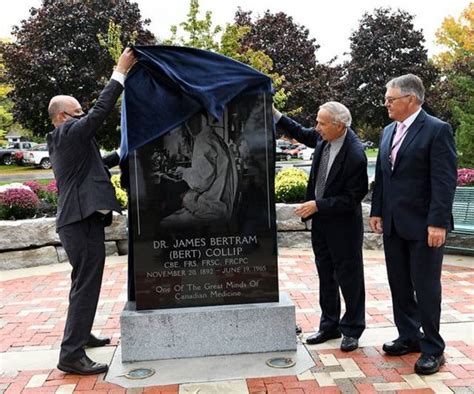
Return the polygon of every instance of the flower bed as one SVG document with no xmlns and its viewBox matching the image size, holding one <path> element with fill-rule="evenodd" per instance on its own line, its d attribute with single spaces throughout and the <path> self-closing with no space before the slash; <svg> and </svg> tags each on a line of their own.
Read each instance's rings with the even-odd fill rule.
<svg viewBox="0 0 474 394">
<path fill-rule="evenodd" d="M 43 185 L 36 181 L 27 181 L 23 183 L 13 183 L 6 185 L 0 187 L 0 220 L 14 220 L 45 217 L 55 217 L 58 203 L 58 191 L 56 181 L 52 180 L 49 184 Z M 115 188 L 117 198 L 123 208 L 127 208 L 127 193 L 119 186 L 119 175 L 114 175 L 111 180 Z"/>
<path fill-rule="evenodd" d="M 13 220 L 42 217 L 48 217 L 55 216 L 57 208 L 58 193 L 55 180 L 46 185 L 42 185 L 35 181 L 28 181 L 23 183 L 14 183 L 6 185 L 0 187 L 0 220 Z"/>
<path fill-rule="evenodd" d="M 457 186 L 474 186 L 474 169 L 462 168 L 458 170 Z"/>
</svg>

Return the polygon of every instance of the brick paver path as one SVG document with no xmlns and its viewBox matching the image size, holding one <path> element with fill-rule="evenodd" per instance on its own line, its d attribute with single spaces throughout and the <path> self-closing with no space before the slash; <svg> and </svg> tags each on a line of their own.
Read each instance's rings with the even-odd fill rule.
<svg viewBox="0 0 474 394">
<path fill-rule="evenodd" d="M 381 345 L 362 347 L 352 353 L 344 353 L 337 349 L 315 350 L 313 346 L 308 348 L 315 361 L 316 367 L 298 376 L 271 377 L 246 380 L 249 393 L 282 393 L 359 392 L 363 393 L 378 392 L 474 392 L 474 346 L 460 340 L 447 342 L 446 354 L 448 361 L 438 374 L 427 377 L 421 377 L 413 373 L 413 365 L 419 355 L 415 354 L 399 357 L 386 357 L 381 349 Z M 69 271 L 61 271 L 3 281 L 0 291 L 0 349 L 1 353 L 23 351 L 31 356 L 33 350 L 58 349 L 64 327 L 69 287 Z M 157 386 L 146 388 L 126 389 L 103 381 L 104 375 L 83 377 L 65 374 L 55 369 L 48 370 L 21 371 L 0 377 L 0 392 L 15 393 L 179 393 L 180 385 Z M 297 309 L 297 319 L 305 334 L 316 331 L 319 323 L 318 282 L 311 250 L 282 249 L 279 258 L 280 290 L 289 293 Z M 443 302 L 442 323 L 474 322 L 474 266 L 466 267 L 445 263 L 443 270 Z M 106 267 L 98 311 L 94 327 L 95 332 L 112 337 L 112 347 L 119 341 L 119 317 L 126 299 L 126 263 L 118 263 Z M 394 326 L 390 297 L 382 254 L 367 253 L 365 259 L 365 270 L 367 301 L 367 327 L 372 328 Z M 183 392 L 186 385 L 180 386 Z"/>
</svg>

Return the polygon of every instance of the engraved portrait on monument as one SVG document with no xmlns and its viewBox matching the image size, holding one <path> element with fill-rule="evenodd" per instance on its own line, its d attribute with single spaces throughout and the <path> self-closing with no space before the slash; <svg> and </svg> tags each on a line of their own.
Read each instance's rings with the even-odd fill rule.
<svg viewBox="0 0 474 394">
<path fill-rule="evenodd" d="M 271 96 L 265 93 L 238 96 L 228 103 L 221 119 L 215 119 L 205 111 L 198 112 L 177 127 L 134 151 L 129 155 L 133 233 L 137 309 L 149 309 L 278 301 L 278 281 L 276 251 L 276 232 L 273 183 L 274 175 L 274 138 L 272 128 Z"/>
</svg>

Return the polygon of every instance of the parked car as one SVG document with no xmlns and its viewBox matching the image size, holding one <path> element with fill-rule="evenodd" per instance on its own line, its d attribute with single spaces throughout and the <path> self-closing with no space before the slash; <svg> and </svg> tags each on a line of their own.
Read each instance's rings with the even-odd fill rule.
<svg viewBox="0 0 474 394">
<path fill-rule="evenodd" d="M 306 149 L 301 150 L 298 154 L 298 158 L 305 160 L 312 160 L 313 158 L 314 149 L 312 148 L 307 147 Z"/>
<path fill-rule="evenodd" d="M 24 164 L 43 168 L 44 169 L 51 169 L 51 163 L 49 158 L 49 154 L 47 144 L 40 144 L 25 152 L 24 153 L 23 160 Z"/>
<path fill-rule="evenodd" d="M 14 163 L 18 165 L 22 165 L 24 164 L 23 159 L 24 155 L 24 151 L 17 151 L 12 155 L 12 159 Z"/>
<path fill-rule="evenodd" d="M 361 140 L 361 142 L 364 147 L 364 149 L 370 149 L 375 147 L 375 144 L 371 141 L 365 140 Z"/>
<path fill-rule="evenodd" d="M 296 158 L 298 157 L 298 153 L 305 148 L 306 148 L 306 146 L 302 144 L 294 144 L 296 145 L 291 145 L 288 149 L 284 149 L 285 152 L 291 155 L 292 158 Z"/>
<path fill-rule="evenodd" d="M 36 143 L 27 141 L 19 141 L 21 142 L 16 142 L 11 144 L 6 147 L 8 148 L 1 148 L 0 151 L 0 163 L 4 164 L 5 165 L 10 165 L 13 163 L 14 155 L 16 152 L 32 148 L 33 146 L 37 145 Z"/>
<path fill-rule="evenodd" d="M 288 161 L 291 160 L 291 155 L 287 153 L 279 147 L 278 146 L 274 149 L 276 149 L 276 160 L 279 161 L 284 160 Z"/>
<path fill-rule="evenodd" d="M 289 149 L 292 145 L 289 141 L 280 139 L 277 139 L 276 142 L 276 146 L 282 149 L 282 150 Z"/>
</svg>

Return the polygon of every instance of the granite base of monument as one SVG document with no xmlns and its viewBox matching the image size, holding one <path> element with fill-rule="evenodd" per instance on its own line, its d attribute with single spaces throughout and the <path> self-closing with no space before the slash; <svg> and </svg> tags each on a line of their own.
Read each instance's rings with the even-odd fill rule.
<svg viewBox="0 0 474 394">
<path fill-rule="evenodd" d="M 280 293 L 280 303 L 270 303 L 246 304 L 200 307 L 136 311 L 135 304 L 131 302 L 127 303 L 121 315 L 121 334 L 122 362 L 127 362 L 194 357 L 296 350 L 295 319 L 295 307 L 286 293 Z"/>
</svg>

